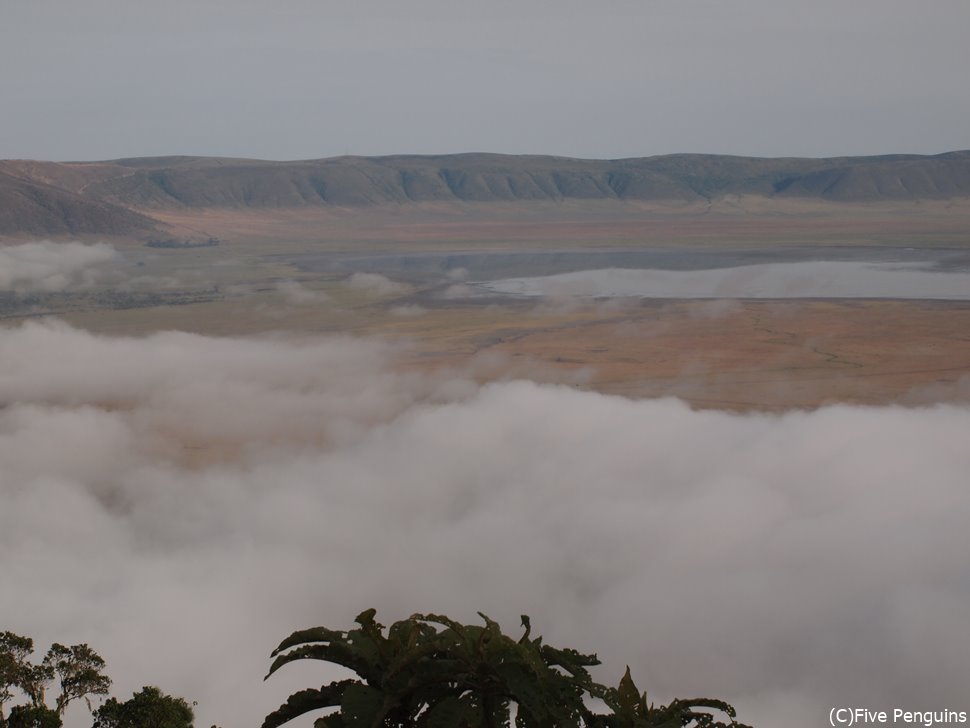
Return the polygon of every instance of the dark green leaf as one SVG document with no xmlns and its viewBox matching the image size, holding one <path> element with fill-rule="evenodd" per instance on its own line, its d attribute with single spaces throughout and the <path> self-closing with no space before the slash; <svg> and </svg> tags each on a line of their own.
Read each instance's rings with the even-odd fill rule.
<svg viewBox="0 0 970 728">
<path fill-rule="evenodd" d="M 379 690 L 357 682 L 353 682 L 344 692 L 341 702 L 341 715 L 348 728 L 370 728 L 375 725 L 384 705 L 383 693 Z"/>
<path fill-rule="evenodd" d="M 275 728 L 292 719 L 314 710 L 340 705 L 345 691 L 349 686 L 360 683 L 352 680 L 345 680 L 324 685 L 319 689 L 308 689 L 295 693 L 278 709 L 266 717 L 261 728 Z"/>
</svg>

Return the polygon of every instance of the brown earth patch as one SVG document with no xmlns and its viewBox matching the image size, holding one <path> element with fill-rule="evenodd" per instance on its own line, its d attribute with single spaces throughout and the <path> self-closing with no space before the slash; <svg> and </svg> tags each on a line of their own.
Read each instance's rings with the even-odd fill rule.
<svg viewBox="0 0 970 728">
<path fill-rule="evenodd" d="M 241 250 L 290 252 L 294 250 L 416 250 L 515 249 L 523 246 L 569 248 L 694 245 L 711 246 L 774 245 L 862 245 L 970 247 L 970 204 L 965 200 L 940 202 L 881 204 L 859 204 L 772 200 L 752 197 L 709 204 L 632 203 L 612 201 L 509 203 L 431 203 L 365 208 L 318 208 L 275 210 L 178 209 L 144 211 L 173 229 L 198 237 L 212 235 Z"/>
<path fill-rule="evenodd" d="M 603 392 L 638 397 L 678 396 L 699 407 L 736 410 L 808 408 L 835 402 L 870 405 L 900 402 L 911 404 L 970 400 L 970 303 L 859 301 L 715 302 L 657 301 L 625 309 L 546 314 L 540 322 L 531 314 L 478 327 L 456 336 L 422 340 L 420 330 L 414 330 L 422 363 L 459 359 L 488 352 L 511 362 L 531 362 L 559 372 L 588 373 L 586 387 Z"/>
</svg>

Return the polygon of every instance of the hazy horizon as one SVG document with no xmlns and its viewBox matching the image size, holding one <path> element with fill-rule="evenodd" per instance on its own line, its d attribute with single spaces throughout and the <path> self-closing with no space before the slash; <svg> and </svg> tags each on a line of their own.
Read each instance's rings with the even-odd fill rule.
<svg viewBox="0 0 970 728">
<path fill-rule="evenodd" d="M 538 154 L 526 152 L 516 153 L 509 153 L 498 151 L 465 151 L 442 153 L 416 153 L 408 152 L 368 155 L 337 155 L 317 157 L 291 158 L 287 159 L 250 156 L 236 156 L 174 153 L 155 155 L 140 155 L 110 158 L 88 159 L 74 159 L 18 158 L 8 158 L 0 161 L 12 161 L 23 160 L 49 162 L 61 164 L 109 162 L 140 159 L 171 158 L 189 157 L 203 159 L 217 159 L 248 160 L 258 162 L 298 163 L 345 158 L 376 159 L 398 157 L 433 157 L 488 155 L 507 157 L 541 157 L 590 161 L 617 161 L 655 157 L 688 155 L 761 159 L 819 159 L 856 158 L 894 156 L 908 156 L 931 157 L 957 153 L 970 152 L 969 146 L 967 149 L 950 149 L 939 152 L 925 153 L 890 152 L 876 154 L 823 156 L 815 157 L 801 157 L 790 155 L 745 155 L 723 154 L 715 152 L 699 152 L 683 151 L 633 157 L 600 158 L 550 154 Z"/>
</svg>

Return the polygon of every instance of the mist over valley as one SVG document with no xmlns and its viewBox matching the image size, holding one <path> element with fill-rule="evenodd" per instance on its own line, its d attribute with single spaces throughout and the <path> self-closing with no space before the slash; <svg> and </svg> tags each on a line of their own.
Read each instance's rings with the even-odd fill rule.
<svg viewBox="0 0 970 728">
<path fill-rule="evenodd" d="M 376 604 L 387 621 L 434 609 L 472 622 L 479 609 L 509 625 L 528 612 L 550 641 L 599 652 L 602 679 L 611 683 L 627 663 L 659 702 L 685 693 L 728 696 L 751 724 L 816 725 L 816 705 L 859 699 L 917 705 L 958 704 L 968 663 L 959 638 L 964 612 L 963 476 L 969 465 L 961 438 L 970 423 L 970 348 L 963 333 L 970 310 L 963 301 L 809 299 L 691 301 L 681 288 L 657 303 L 596 298 L 602 291 L 536 289 L 537 299 L 481 297 L 483 276 L 506 270 L 580 277 L 599 260 L 653 266 L 652 275 L 728 275 L 754 269 L 786 290 L 784 271 L 807 266 L 823 281 L 845 269 L 913 276 L 965 276 L 959 251 L 781 248 L 499 252 L 270 254 L 253 261 L 226 247 L 166 250 L 37 241 L 1 249 L 8 307 L 0 333 L 1 568 L 6 584 L 0 603 L 10 627 L 49 642 L 70 636 L 100 647 L 123 694 L 153 683 L 196 700 L 199 722 L 238 724 L 269 712 L 293 690 L 336 673 L 326 667 L 296 670 L 261 686 L 268 650 L 298 626 L 346 624 L 361 608 Z M 84 725 L 83 708 L 72 708 L 67 725 Z M 648 271 L 631 266 L 615 272 L 641 277 Z M 843 260 L 811 263 L 818 254 Z"/>
<path fill-rule="evenodd" d="M 65 634 L 100 647 L 123 694 L 149 681 L 196 699 L 201 722 L 242 723 L 272 710 L 292 688 L 333 675 L 326 666 L 299 670 L 261 686 L 270 648 L 297 625 L 346 624 L 362 605 L 378 604 L 388 620 L 430 607 L 472 621 L 477 609 L 509 625 L 524 611 L 540 622 L 549 641 L 598 651 L 610 682 L 628 662 L 658 701 L 685 693 L 726 695 L 755 724 L 815 725 L 815 705 L 854 699 L 922 705 L 955 704 L 962 698 L 968 653 L 963 643 L 965 552 L 966 405 L 855 407 L 836 405 L 782 414 L 738 414 L 693 410 L 675 398 L 633 400 L 523 378 L 482 384 L 473 368 L 423 374 L 396 367 L 394 347 L 372 341 L 298 336 L 217 338 L 173 332 L 134 338 L 98 336 L 57 323 L 30 323 L 0 331 L 0 457 L 2 461 L 2 609 L 11 627 L 51 641 Z"/>
<path fill-rule="evenodd" d="M 963 0 L 610 2 L 417 0 L 380 4 L 312 0 L 139 3 L 6 2 L 0 27 L 0 669 L 0 728 L 278 728 L 651 727 L 805 728 L 881 719 L 901 727 L 962 723 L 970 713 L 970 529 L 970 137 L 967 133 L 970 5 Z"/>
</svg>

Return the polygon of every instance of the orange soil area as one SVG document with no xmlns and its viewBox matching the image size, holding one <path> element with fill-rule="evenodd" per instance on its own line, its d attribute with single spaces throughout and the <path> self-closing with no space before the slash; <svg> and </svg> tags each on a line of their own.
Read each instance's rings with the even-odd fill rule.
<svg viewBox="0 0 970 728">
<path fill-rule="evenodd" d="M 588 373 L 585 388 L 637 397 L 678 396 L 699 407 L 735 410 L 809 408 L 836 402 L 871 405 L 898 402 L 913 404 L 970 400 L 970 303 L 804 301 L 790 302 L 653 302 L 632 309 L 549 315 L 540 327 L 533 318 L 520 327 L 508 323 L 467 336 L 426 342 L 415 362 L 455 361 L 484 351 L 502 355 L 506 361 L 543 365 L 554 372 Z"/>
</svg>

